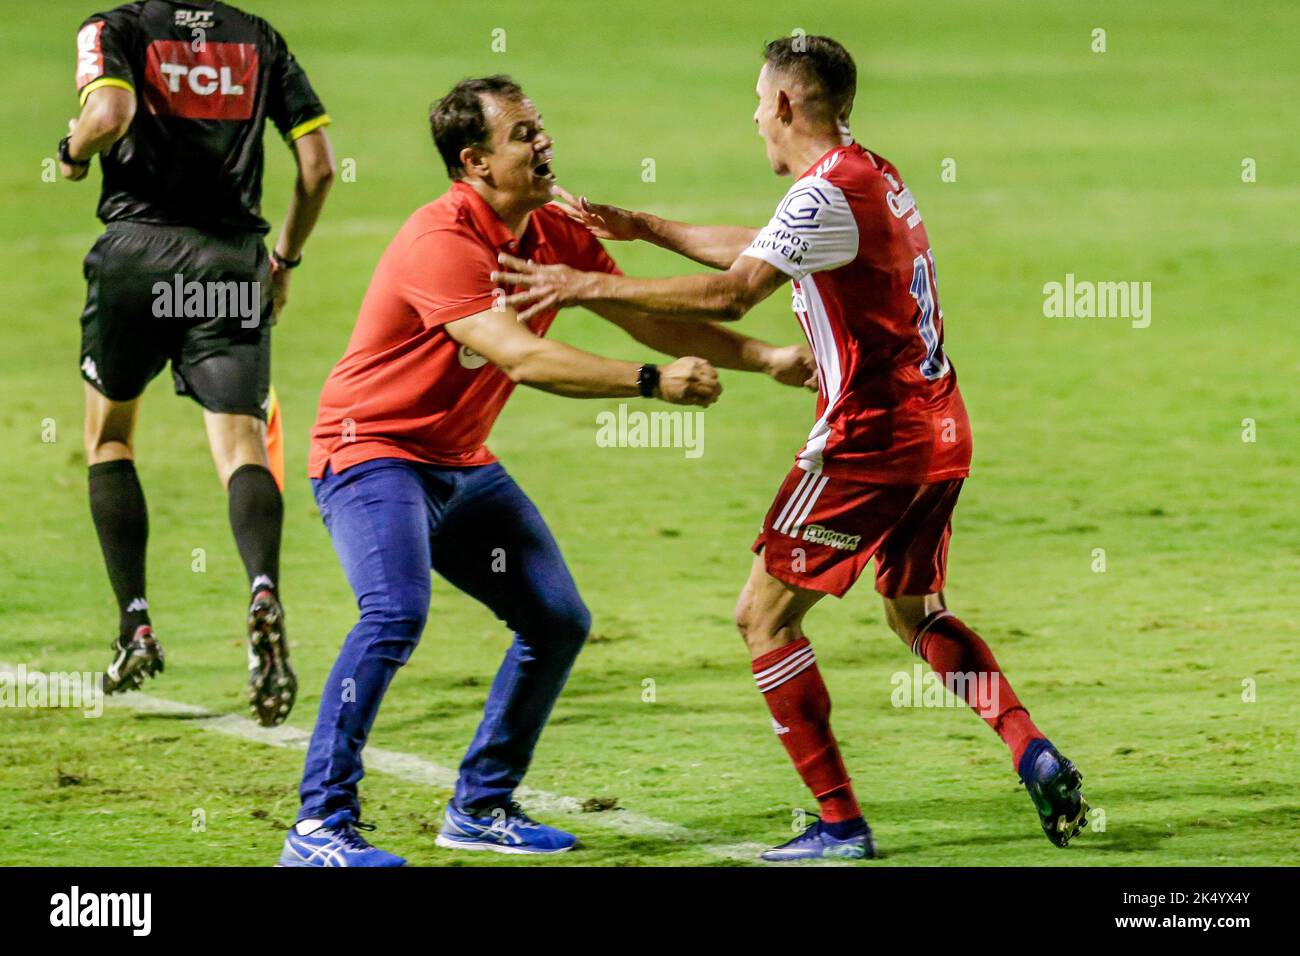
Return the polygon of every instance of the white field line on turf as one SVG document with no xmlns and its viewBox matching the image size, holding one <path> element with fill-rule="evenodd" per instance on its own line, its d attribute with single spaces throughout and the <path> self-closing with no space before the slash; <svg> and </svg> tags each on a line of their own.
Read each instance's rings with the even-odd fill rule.
<svg viewBox="0 0 1300 956">
<path fill-rule="evenodd" d="M 311 735 L 303 730 L 283 725 L 272 728 L 262 727 L 246 717 L 234 714 L 218 714 L 197 706 L 156 697 L 139 692 L 105 696 L 105 707 L 147 714 L 188 718 L 188 725 L 249 741 L 287 749 L 305 750 Z M 407 753 L 367 745 L 365 752 L 366 770 L 385 773 L 406 781 L 448 790 L 453 789 L 458 776 L 456 771 Z M 593 823 L 637 836 L 645 836 L 672 841 L 688 842 L 697 835 L 687 828 L 632 811 L 619 810 L 583 815 Z M 517 793 L 522 804 L 541 813 L 558 812 L 581 813 L 582 800 L 522 786 Z M 746 843 L 697 847 L 712 855 L 727 859 L 752 862 L 766 846 Z M 6 663 L 0 663 L 0 671 L 16 677 L 16 668 Z"/>
</svg>

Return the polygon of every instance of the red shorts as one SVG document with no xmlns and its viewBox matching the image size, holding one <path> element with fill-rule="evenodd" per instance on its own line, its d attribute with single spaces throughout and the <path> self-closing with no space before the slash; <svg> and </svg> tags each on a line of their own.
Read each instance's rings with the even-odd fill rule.
<svg viewBox="0 0 1300 956">
<path fill-rule="evenodd" d="M 788 584 L 841 597 L 849 590 L 874 555 L 876 562 L 876 590 L 886 597 L 934 593 L 944 589 L 951 516 L 964 479 L 950 479 L 922 485 L 881 485 L 843 481 L 795 466 L 787 476 L 767 516 L 752 550 L 764 554 L 767 573 Z"/>
</svg>

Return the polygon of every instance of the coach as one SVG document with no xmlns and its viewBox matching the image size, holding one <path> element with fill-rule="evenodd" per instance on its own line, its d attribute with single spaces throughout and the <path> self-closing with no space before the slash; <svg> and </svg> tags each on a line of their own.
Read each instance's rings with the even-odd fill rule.
<svg viewBox="0 0 1300 956">
<path fill-rule="evenodd" d="M 551 140 L 532 101 L 506 76 L 459 82 L 430 112 L 431 132 L 453 184 L 443 196 L 413 212 L 379 260 L 346 352 L 324 384 L 308 464 L 320 510 L 361 611 L 327 681 L 306 762 L 298 823 L 288 833 L 280 863 L 289 866 L 400 866 L 402 858 L 370 846 L 357 832 L 363 747 L 390 681 L 415 648 L 427 619 L 432 571 L 494 611 L 516 634 L 488 694 L 482 721 L 466 756 L 437 841 L 440 847 L 513 853 L 562 853 L 577 844 L 573 835 L 530 819 L 513 799 L 547 719 L 587 635 L 591 619 L 554 539 L 535 507 L 483 443 L 518 382 L 568 397 L 656 397 L 677 404 L 711 405 L 721 391 L 713 365 L 764 372 L 790 385 L 804 385 L 812 372 L 811 355 L 802 347 L 777 348 L 708 323 L 677 323 L 621 307 L 592 307 L 645 345 L 683 357 L 663 367 L 607 359 L 544 338 L 557 310 L 539 310 L 524 323 L 506 306 L 492 276 L 502 252 L 599 271 L 618 269 L 592 234 L 550 202 L 555 186 Z"/>
</svg>

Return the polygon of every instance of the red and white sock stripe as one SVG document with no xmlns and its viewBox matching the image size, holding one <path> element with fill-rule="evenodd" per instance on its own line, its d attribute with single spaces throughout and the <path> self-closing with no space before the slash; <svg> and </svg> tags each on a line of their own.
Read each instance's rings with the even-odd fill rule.
<svg viewBox="0 0 1300 956">
<path fill-rule="evenodd" d="M 918 657 L 924 657 L 921 653 L 921 641 L 926 632 L 939 620 L 945 617 L 952 616 L 952 612 L 944 608 L 944 610 L 934 612 L 925 618 L 917 628 L 911 642 L 911 652 Z"/>
<path fill-rule="evenodd" d="M 776 663 L 754 675 L 757 686 L 761 692 L 766 693 L 786 682 L 813 665 L 816 661 L 812 646 L 808 644 Z"/>
</svg>

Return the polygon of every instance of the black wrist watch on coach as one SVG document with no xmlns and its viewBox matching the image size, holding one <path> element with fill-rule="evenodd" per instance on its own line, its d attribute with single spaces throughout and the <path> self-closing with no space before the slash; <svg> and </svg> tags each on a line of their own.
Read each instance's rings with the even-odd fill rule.
<svg viewBox="0 0 1300 956">
<path fill-rule="evenodd" d="M 90 160 L 78 160 L 72 157 L 69 150 L 70 134 L 65 136 L 58 142 L 58 157 L 60 161 L 68 165 L 76 167 L 88 167 L 90 164 Z"/>
<path fill-rule="evenodd" d="M 638 386 L 641 397 L 653 397 L 659 386 L 660 380 L 659 369 L 654 364 L 643 364 L 638 370 Z"/>
</svg>

